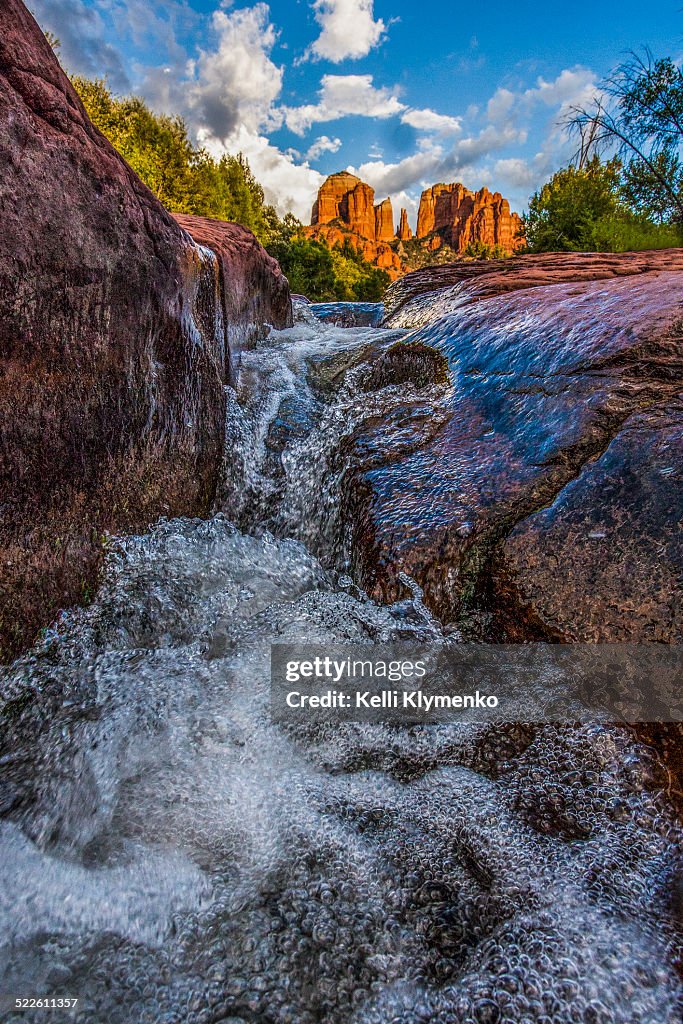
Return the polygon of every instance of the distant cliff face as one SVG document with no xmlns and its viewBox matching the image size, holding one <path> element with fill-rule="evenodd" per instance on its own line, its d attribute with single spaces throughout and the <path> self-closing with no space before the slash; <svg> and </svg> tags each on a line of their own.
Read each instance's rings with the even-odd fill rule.
<svg viewBox="0 0 683 1024">
<path fill-rule="evenodd" d="M 330 176 L 321 187 L 313 207 L 311 225 L 307 232 L 310 237 L 321 238 L 330 246 L 342 243 L 347 237 L 361 250 L 368 261 L 385 270 L 394 280 L 408 269 L 389 243 L 396 241 L 392 204 L 388 198 L 375 207 L 375 190 L 347 171 Z"/>
<path fill-rule="evenodd" d="M 418 215 L 417 238 L 432 240 L 431 248 L 436 248 L 441 244 L 447 244 L 457 252 L 462 253 L 471 243 L 480 243 L 491 246 L 500 246 L 509 254 L 520 248 L 522 243 L 523 223 L 519 215 L 511 212 L 509 203 L 499 192 L 491 193 L 486 187 L 475 193 L 458 183 L 448 185 L 438 184 L 423 192 Z"/>
<path fill-rule="evenodd" d="M 341 172 L 331 176 L 323 183 L 313 207 L 311 225 L 307 230 L 309 237 L 322 238 L 330 247 L 348 238 L 363 251 L 366 259 L 385 270 L 395 279 L 410 270 L 402 243 L 417 237 L 423 249 L 433 252 L 447 246 L 457 253 L 464 253 L 471 244 L 501 247 L 507 255 L 521 249 L 523 222 L 517 214 L 511 212 L 509 203 L 499 192 L 491 193 L 486 187 L 475 193 L 458 183 L 436 185 L 422 193 L 419 211 L 416 236 L 412 233 L 406 209 L 401 209 L 399 225 L 395 226 L 392 204 L 389 197 L 376 206 L 374 190 L 350 172 Z"/>
</svg>

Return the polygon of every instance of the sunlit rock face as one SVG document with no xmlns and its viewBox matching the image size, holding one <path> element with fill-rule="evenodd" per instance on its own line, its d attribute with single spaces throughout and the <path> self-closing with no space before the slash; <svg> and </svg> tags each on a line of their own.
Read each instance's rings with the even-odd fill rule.
<svg viewBox="0 0 683 1024">
<path fill-rule="evenodd" d="M 403 208 L 401 209 L 400 222 L 397 231 L 397 237 L 402 241 L 408 241 L 413 237 L 413 233 L 408 221 L 407 211 Z"/>
<path fill-rule="evenodd" d="M 523 222 L 516 213 L 511 213 L 509 203 L 499 192 L 491 193 L 486 187 L 475 193 L 467 189 L 461 183 L 447 184 L 438 184 L 422 192 L 418 217 L 417 234 L 418 239 L 430 239 L 446 244 L 456 252 L 460 253 L 473 243 L 502 247 L 506 253 L 511 253 L 523 246 Z"/>
<path fill-rule="evenodd" d="M 396 228 L 391 200 L 386 199 L 376 206 L 374 190 L 350 172 L 340 172 L 327 178 L 320 189 L 312 210 L 311 225 L 305 230 L 309 237 L 323 240 L 330 247 L 350 240 L 368 261 L 387 271 L 393 281 L 404 275 L 415 262 L 446 247 L 456 254 L 463 253 L 472 245 L 497 246 L 507 254 L 513 253 L 523 245 L 521 217 L 510 211 L 509 202 L 499 193 L 492 193 L 485 187 L 475 194 L 460 184 L 436 185 L 424 192 L 420 204 L 416 236 L 411 230 L 406 209 L 401 210 L 399 224 Z M 410 255 L 400 242 L 411 242 L 415 236 L 420 241 L 417 250 Z"/>
<path fill-rule="evenodd" d="M 352 232 L 371 241 L 377 241 L 377 223 L 374 202 L 374 190 L 354 175 L 344 172 L 329 177 L 320 189 L 312 214 L 312 226 L 328 224 L 338 220 Z"/>
<path fill-rule="evenodd" d="M 375 190 L 347 171 L 329 176 L 321 187 L 313 207 L 310 227 L 305 229 L 308 236 L 325 242 L 330 248 L 350 241 L 353 246 L 362 252 L 365 259 L 388 273 L 391 279 L 396 279 L 407 269 L 390 244 L 395 241 L 392 204 L 389 198 L 375 206 Z"/>
<path fill-rule="evenodd" d="M 377 241 L 382 242 L 387 242 L 395 239 L 395 235 L 393 215 L 393 210 L 391 200 L 387 198 L 375 208 L 376 229 L 375 236 Z"/>
</svg>

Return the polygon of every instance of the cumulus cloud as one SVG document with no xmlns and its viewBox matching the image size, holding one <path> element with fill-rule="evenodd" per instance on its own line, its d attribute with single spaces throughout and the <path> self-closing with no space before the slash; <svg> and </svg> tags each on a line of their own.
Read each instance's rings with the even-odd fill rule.
<svg viewBox="0 0 683 1024">
<path fill-rule="evenodd" d="M 487 108 L 487 118 L 494 123 L 501 123 L 512 118 L 521 118 L 529 115 L 535 108 L 542 107 L 559 108 L 560 114 L 570 106 L 589 100 L 596 91 L 596 75 L 590 69 L 576 67 L 572 69 L 563 69 L 555 79 L 547 81 L 540 76 L 537 80 L 535 86 L 517 91 L 502 87 L 497 90 L 489 101 Z"/>
<path fill-rule="evenodd" d="M 403 114 L 401 118 L 402 122 L 409 125 L 422 132 L 433 132 L 439 134 L 455 134 L 461 131 L 462 125 L 462 118 L 439 114 L 431 109 L 410 109 Z"/>
<path fill-rule="evenodd" d="M 553 81 L 547 82 L 540 76 L 535 87 L 527 90 L 523 93 L 523 97 L 526 102 L 541 102 L 548 106 L 564 106 L 568 104 L 572 105 L 586 98 L 590 98 L 596 90 L 596 77 L 594 72 L 586 68 L 576 67 L 572 69 L 564 69 Z"/>
<path fill-rule="evenodd" d="M 328 136 L 324 135 L 318 138 L 310 147 L 306 155 L 306 159 L 310 161 L 314 161 L 320 157 L 323 153 L 327 152 L 334 153 L 338 152 L 342 145 L 342 140 L 338 138 L 330 139 Z"/>
<path fill-rule="evenodd" d="M 273 106 L 282 89 L 283 70 L 269 58 L 276 39 L 275 27 L 270 23 L 269 7 L 264 3 L 257 3 L 254 7 L 230 11 L 219 9 L 213 13 L 212 26 L 217 42 L 216 48 L 200 50 L 198 59 L 189 65 L 192 76 L 188 94 L 188 104 L 195 117 L 218 138 L 227 138 L 240 124 L 253 131 L 264 126 L 275 127 L 277 119 Z"/>
<path fill-rule="evenodd" d="M 43 30 L 53 32 L 60 40 L 60 61 L 69 72 L 89 77 L 106 77 L 113 90 L 124 92 L 130 90 L 130 82 L 119 50 L 106 41 L 106 27 L 99 12 L 80 0 L 31 0 L 30 8 Z"/>
<path fill-rule="evenodd" d="M 362 164 L 355 172 L 378 190 L 392 194 L 425 187 L 439 181 L 453 181 L 482 160 L 511 144 L 522 142 L 525 134 L 511 125 L 501 129 L 488 125 L 478 133 L 459 140 L 448 148 L 437 142 L 428 142 L 417 152 L 396 163 L 386 163 L 382 161 L 373 161 Z M 475 188 L 480 186 L 474 182 Z"/>
<path fill-rule="evenodd" d="M 318 103 L 282 109 L 287 128 L 302 136 L 314 123 L 333 121 L 351 115 L 383 119 L 400 114 L 407 108 L 398 98 L 398 90 L 382 87 L 378 88 L 373 85 L 373 75 L 353 75 L 343 76 L 325 75 L 322 80 Z"/>
<path fill-rule="evenodd" d="M 571 157 L 572 147 L 560 122 L 570 107 L 588 101 L 597 89 L 595 72 L 579 66 L 567 68 L 555 76 L 496 89 L 486 107 L 464 109 L 460 116 L 408 105 L 398 86 L 377 86 L 372 75 L 324 75 L 314 103 L 282 105 L 283 69 L 272 56 L 279 38 L 266 1 L 250 0 L 250 5 L 235 6 L 230 0 L 213 0 L 213 14 L 202 14 L 187 0 L 30 0 L 42 27 L 60 37 L 62 62 L 73 72 L 106 78 L 116 92 L 138 91 L 157 111 L 182 114 L 192 135 L 215 154 L 244 152 L 270 200 L 283 213 L 290 209 L 306 221 L 322 176 L 311 165 L 324 154 L 341 151 L 343 130 L 307 139 L 300 151 L 278 148 L 268 136 L 283 125 L 304 138 L 313 126 L 355 116 L 404 124 L 419 133 L 413 153 L 392 160 L 393 128 L 375 133 L 376 141 L 355 171 L 382 195 L 391 195 L 397 214 L 404 205 L 413 221 L 420 190 L 436 182 L 460 180 L 471 189 L 485 184 L 503 191 L 519 209 L 554 169 Z M 387 26 L 375 16 L 373 0 L 310 0 L 321 31 L 307 56 L 334 61 L 364 56 L 383 39 Z M 151 53 L 147 64 L 124 64 L 118 45 Z M 529 156 L 525 146 L 528 135 L 537 143 Z"/>
<path fill-rule="evenodd" d="M 313 7 L 316 19 L 322 30 L 320 35 L 307 52 L 308 56 L 318 59 L 325 59 L 337 64 L 346 59 L 357 59 L 367 56 L 370 51 L 381 42 L 386 32 L 386 24 L 380 19 L 375 20 L 373 0 L 315 0 Z"/>
</svg>

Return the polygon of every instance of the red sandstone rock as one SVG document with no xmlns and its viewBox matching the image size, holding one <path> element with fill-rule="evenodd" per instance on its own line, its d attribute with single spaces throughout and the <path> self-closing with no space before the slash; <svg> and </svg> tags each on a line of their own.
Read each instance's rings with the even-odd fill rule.
<svg viewBox="0 0 683 1024">
<path fill-rule="evenodd" d="M 360 183 L 360 179 L 346 171 L 329 176 L 320 189 L 313 207 L 311 225 L 323 225 L 336 220 L 345 220 L 347 215 L 345 205 L 346 197 Z"/>
<path fill-rule="evenodd" d="M 408 269 L 389 243 L 395 241 L 392 203 L 388 198 L 378 205 L 374 206 L 374 190 L 346 171 L 329 177 L 321 188 L 313 208 L 311 226 L 305 230 L 307 237 L 321 239 L 330 247 L 348 241 L 363 252 L 365 259 L 387 272 L 394 281 Z"/>
<path fill-rule="evenodd" d="M 292 308 L 288 282 L 276 260 L 268 255 L 251 231 L 239 225 L 208 218 L 177 214 L 173 217 L 193 238 L 197 243 L 212 250 L 219 259 L 224 316 L 229 349 L 233 352 L 254 339 L 263 336 L 268 324 L 280 330 L 292 325 Z"/>
<path fill-rule="evenodd" d="M 410 240 L 413 236 L 412 231 L 409 225 L 407 211 L 404 209 L 401 209 L 400 223 L 397 229 L 397 237 L 402 241 Z"/>
<path fill-rule="evenodd" d="M 350 231 L 337 223 L 304 228 L 304 233 L 306 237 L 323 241 L 329 248 L 349 242 L 363 253 L 364 258 L 369 262 L 385 270 L 393 281 L 398 280 L 407 270 L 399 255 L 388 243 L 376 243 Z"/>
<path fill-rule="evenodd" d="M 329 176 L 319 191 L 312 213 L 312 226 L 322 226 L 337 221 L 347 227 L 349 231 L 371 241 L 376 240 L 376 227 L 374 201 L 374 190 L 355 176 L 346 171 Z"/>
<path fill-rule="evenodd" d="M 347 195 L 347 222 L 350 230 L 371 241 L 375 240 L 376 225 L 374 203 L 374 190 L 367 184 L 361 182 Z"/>
<path fill-rule="evenodd" d="M 501 246 L 507 253 L 513 253 L 524 243 L 520 237 L 522 222 L 518 215 L 510 212 L 509 203 L 498 193 L 493 194 L 485 188 L 474 194 L 460 184 L 445 185 L 439 184 L 423 192 L 419 211 L 417 235 L 426 250 L 433 252 L 448 244 L 455 252 L 463 252 L 472 243 Z M 364 251 L 369 261 L 388 270 L 395 280 L 409 269 L 402 259 L 406 251 L 397 252 L 395 244 L 389 255 L 390 244 L 413 238 L 405 209 L 401 211 L 401 221 L 395 234 L 391 201 L 387 199 L 374 207 L 374 191 L 353 174 L 341 172 L 329 177 L 322 186 L 313 207 L 311 228 L 306 231 L 309 237 L 328 239 L 331 232 L 320 230 L 335 227 L 364 240 Z M 370 249 L 366 243 L 374 243 L 376 248 Z"/>
<path fill-rule="evenodd" d="M 413 291 L 414 313 L 422 303 L 422 329 L 415 337 L 448 356 L 454 383 L 451 399 L 438 416 L 419 403 L 412 419 L 406 407 L 399 425 L 375 422 L 355 437 L 357 472 L 349 492 L 356 533 L 356 564 L 365 585 L 390 601 L 398 595 L 397 574 L 404 570 L 422 585 L 428 605 L 447 619 L 467 615 L 475 595 L 507 639 L 545 638 L 589 642 L 683 642 L 683 551 L 680 535 L 683 501 L 681 479 L 683 424 L 681 317 L 683 306 L 683 250 L 602 257 L 572 254 L 504 261 L 510 266 L 463 272 L 466 266 L 431 268 L 403 278 L 388 294 Z M 436 274 L 455 283 L 440 291 L 432 288 Z M 418 292 L 430 277 L 431 288 Z"/>
<path fill-rule="evenodd" d="M 408 274 L 390 288 L 385 297 L 385 326 L 409 328 L 421 326 L 435 318 L 429 306 L 429 294 L 438 295 L 439 308 L 442 313 L 503 293 L 561 283 L 588 281 L 669 271 L 683 271 L 683 248 L 619 254 L 599 253 L 554 253 L 518 256 L 500 260 L 482 261 L 464 261 L 428 267 Z"/>
<path fill-rule="evenodd" d="M 457 252 L 463 252 L 469 244 L 477 242 L 491 246 L 500 245 L 509 253 L 514 252 L 522 243 L 519 237 L 523 226 L 520 216 L 510 212 L 509 203 L 498 193 L 493 194 L 485 187 L 475 194 L 458 182 L 450 185 L 438 184 L 422 193 L 418 218 L 417 237 L 423 240 L 435 235 Z"/>
<path fill-rule="evenodd" d="M 393 210 L 391 201 L 388 197 L 382 203 L 375 207 L 375 240 L 378 242 L 389 242 L 394 240 L 395 236 L 393 218 Z"/>
<path fill-rule="evenodd" d="M 38 25 L 19 0 L 3 0 L 0 10 L 0 444 L 0 657 L 17 653 L 60 608 L 79 601 L 95 575 L 103 532 L 142 528 L 159 515 L 201 514 L 210 507 L 222 459 L 228 353 L 221 311 L 240 304 L 221 301 L 219 263 L 211 253 L 198 248 L 90 121 Z M 251 283 L 233 281 L 231 287 L 247 295 Z M 231 271 L 236 279 L 247 267 L 236 260 Z M 278 277 L 274 289 L 282 309 L 282 280 Z M 263 262 L 263 277 L 274 271 L 271 262 Z M 249 275 L 260 261 L 254 253 Z"/>
</svg>

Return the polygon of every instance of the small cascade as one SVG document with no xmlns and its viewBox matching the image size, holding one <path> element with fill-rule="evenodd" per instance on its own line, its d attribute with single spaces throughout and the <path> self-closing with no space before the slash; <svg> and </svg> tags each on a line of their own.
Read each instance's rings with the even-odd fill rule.
<svg viewBox="0 0 683 1024">
<path fill-rule="evenodd" d="M 607 727 L 504 726 L 274 725 L 270 717 L 269 660 L 272 642 L 455 644 L 425 607 L 419 587 L 403 576 L 405 599 L 385 606 L 372 601 L 350 578 L 342 501 L 346 443 L 360 424 L 388 421 L 382 443 L 400 453 L 415 442 L 416 422 L 437 428 L 453 397 L 450 384 L 382 383 L 377 356 L 407 339 L 406 332 L 330 326 L 299 306 L 294 328 L 270 334 L 242 353 L 228 414 L 224 479 L 212 519 L 164 519 L 146 534 L 111 541 L 101 587 L 89 608 L 65 613 L 37 647 L 0 674 L 3 788 L 0 827 L 0 991 L 76 994 L 88 1024 L 396 1024 L 547 1023 L 675 1024 L 680 1010 L 673 911 L 680 827 L 659 793 L 655 759 L 622 730 Z M 26 1020 L 2 1004 L 3 1021 Z"/>
</svg>

